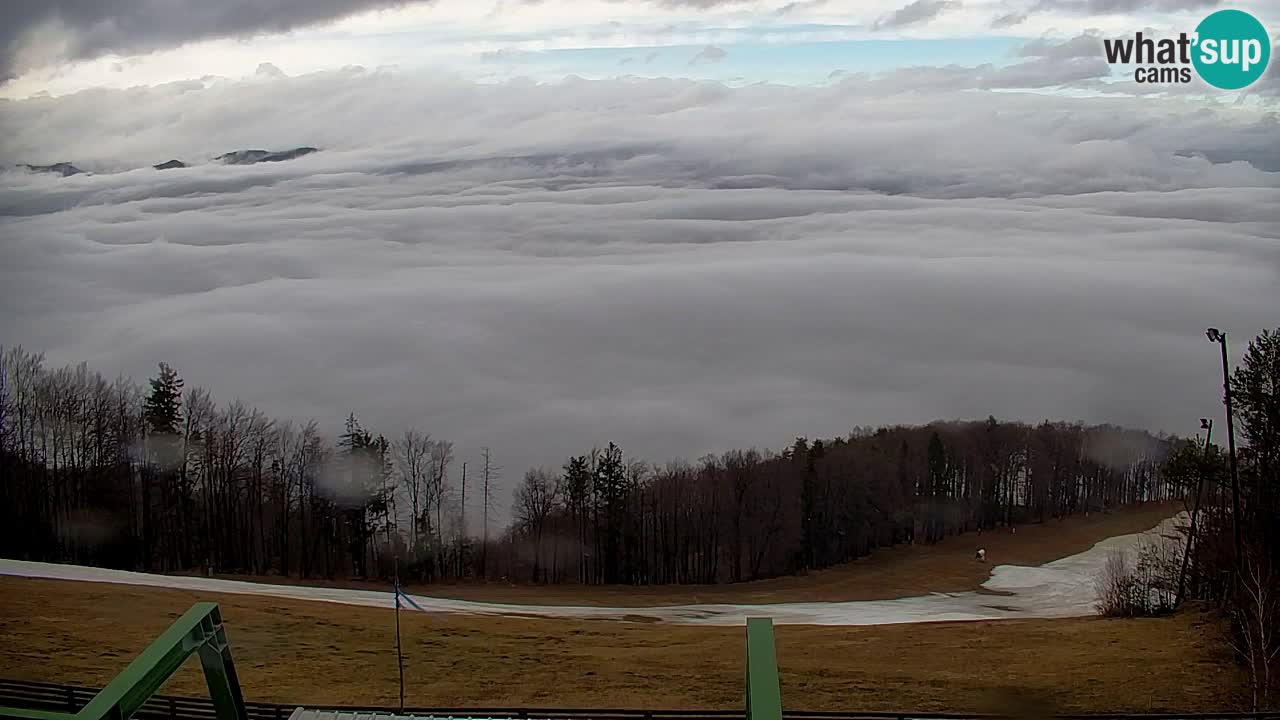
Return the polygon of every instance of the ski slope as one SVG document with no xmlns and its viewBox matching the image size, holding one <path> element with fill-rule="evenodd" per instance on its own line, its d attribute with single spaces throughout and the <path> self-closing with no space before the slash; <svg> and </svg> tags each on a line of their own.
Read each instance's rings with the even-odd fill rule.
<svg viewBox="0 0 1280 720">
<path fill-rule="evenodd" d="M 750 604 L 706 604 L 647 607 L 599 607 L 502 604 L 410 595 L 426 612 L 659 622 L 711 625 L 742 625 L 747 617 L 770 616 L 776 624 L 845 625 L 850 626 L 949 621 L 1074 617 L 1095 614 L 1095 582 L 1108 556 L 1115 551 L 1131 552 L 1145 539 L 1175 535 L 1185 513 L 1144 532 L 1110 538 L 1081 553 L 1035 567 L 998 565 L 982 588 L 988 592 L 936 593 L 890 600 L 868 601 Z M 233 580 L 139 573 L 91 567 L 0 559 L 0 575 L 174 588 L 201 592 L 241 594 L 391 608 L 394 604 L 392 592 L 337 588 L 278 585 Z"/>
</svg>

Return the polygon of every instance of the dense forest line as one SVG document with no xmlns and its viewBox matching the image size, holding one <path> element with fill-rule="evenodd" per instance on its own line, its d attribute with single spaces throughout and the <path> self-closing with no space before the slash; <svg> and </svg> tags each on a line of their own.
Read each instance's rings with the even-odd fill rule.
<svg viewBox="0 0 1280 720">
<path fill-rule="evenodd" d="M 1223 383 L 1231 420 L 1226 426 L 1203 418 L 1204 438 L 1177 440 L 1161 471 L 1170 488 L 1186 498 L 1189 516 L 1180 536 L 1145 540 L 1131 557 L 1112 555 L 1099 579 L 1099 612 L 1118 616 L 1157 615 L 1175 611 L 1187 600 L 1218 611 L 1208 616 L 1220 620 L 1221 632 L 1207 634 L 1209 639 L 1221 642 L 1240 662 L 1250 688 L 1250 706 L 1255 710 L 1275 707 L 1273 690 L 1280 680 L 1280 609 L 1280 476 L 1280 332 L 1264 331 L 1250 342 Z M 1224 362 L 1228 358 L 1226 337 L 1212 328 L 1206 334 L 1221 345 Z"/>
<path fill-rule="evenodd" d="M 279 422 L 238 401 L 218 407 L 205 389 L 185 387 L 177 372 L 163 363 L 145 388 L 126 378 L 107 379 L 85 365 L 47 368 L 41 355 L 17 347 L 0 352 L 0 554 L 13 558 L 80 563 L 149 571 L 202 571 L 318 577 L 407 578 L 428 582 L 464 579 L 597 583 L 709 583 L 742 581 L 828 567 L 896 543 L 935 542 L 948 535 L 1168 498 L 1181 490 L 1166 483 L 1160 467 L 1179 441 L 1112 426 L 1046 422 L 1034 426 L 996 420 L 860 429 L 834 440 L 796 440 L 779 453 L 752 449 L 657 465 L 629 458 L 614 444 L 568 459 L 561 469 L 531 468 L 517 484 L 499 526 L 499 470 L 487 448 L 464 464 L 451 443 L 411 428 L 392 438 L 365 429 L 353 414 L 336 440 L 327 439 L 315 423 Z"/>
</svg>

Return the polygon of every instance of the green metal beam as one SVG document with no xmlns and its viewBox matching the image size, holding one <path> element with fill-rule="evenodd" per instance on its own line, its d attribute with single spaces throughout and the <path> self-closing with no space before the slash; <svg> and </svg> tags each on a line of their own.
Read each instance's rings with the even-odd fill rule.
<svg viewBox="0 0 1280 720">
<path fill-rule="evenodd" d="M 748 618 L 747 623 L 747 633 L 746 712 L 747 720 L 782 720 L 779 678 L 778 674 L 773 627 L 771 618 Z"/>
<path fill-rule="evenodd" d="M 199 655 L 218 720 L 248 720 L 242 695 L 218 606 L 213 603 L 197 603 L 172 625 L 77 713 L 67 713 L 0 707 L 0 717 L 22 720 L 128 720 L 193 653 Z M 773 627 L 771 618 L 748 618 L 747 623 L 746 720 L 783 720 Z"/>
<path fill-rule="evenodd" d="M 213 615 L 216 619 L 213 632 L 199 649 L 199 654 L 210 696 L 214 704 L 217 717 L 221 720 L 247 720 L 247 715 L 240 686 L 225 633 L 217 606 L 213 605 Z"/>
<path fill-rule="evenodd" d="M 199 654 L 208 686 L 219 720 L 247 720 L 247 715 L 218 606 L 214 603 L 197 603 L 173 624 L 77 713 L 56 713 L 0 707 L 0 718 L 21 718 L 25 720 L 127 720 L 156 692 L 191 654 Z"/>
</svg>

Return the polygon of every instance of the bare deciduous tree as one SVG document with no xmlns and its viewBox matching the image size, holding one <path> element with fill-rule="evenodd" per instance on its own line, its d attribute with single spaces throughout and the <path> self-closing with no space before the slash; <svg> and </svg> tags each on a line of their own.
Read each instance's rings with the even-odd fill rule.
<svg viewBox="0 0 1280 720">
<path fill-rule="evenodd" d="M 558 507 L 561 491 L 559 478 L 543 468 L 535 468 L 527 472 L 522 483 L 516 490 L 514 501 L 515 520 L 524 531 L 534 539 L 533 562 L 533 576 L 535 580 L 545 579 L 541 571 L 545 570 L 543 551 L 543 538 L 548 519 Z"/>
<path fill-rule="evenodd" d="M 1272 683 L 1272 666 L 1280 652 L 1280 597 L 1277 578 L 1274 572 L 1273 559 L 1251 546 L 1242 562 L 1238 583 L 1238 599 L 1230 612 L 1231 622 L 1227 634 L 1230 643 L 1245 664 L 1250 684 L 1252 709 L 1256 711 L 1270 707 L 1270 691 Z"/>
<path fill-rule="evenodd" d="M 429 504 L 428 485 L 429 479 L 434 475 L 431 463 L 431 453 L 433 445 L 429 435 L 423 434 L 415 428 L 408 428 L 395 445 L 395 463 L 402 489 L 408 497 L 411 514 L 409 546 L 411 555 L 417 560 L 424 551 L 422 529 L 425 509 Z"/>
</svg>

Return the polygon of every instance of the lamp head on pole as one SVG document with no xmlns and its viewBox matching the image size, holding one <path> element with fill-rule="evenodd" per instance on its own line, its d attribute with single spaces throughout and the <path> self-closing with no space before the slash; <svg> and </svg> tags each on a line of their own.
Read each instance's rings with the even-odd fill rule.
<svg viewBox="0 0 1280 720">
<path fill-rule="evenodd" d="M 1206 337 L 1212 342 L 1222 342 L 1225 340 L 1225 336 L 1219 329 L 1211 327 L 1206 330 Z"/>
</svg>

